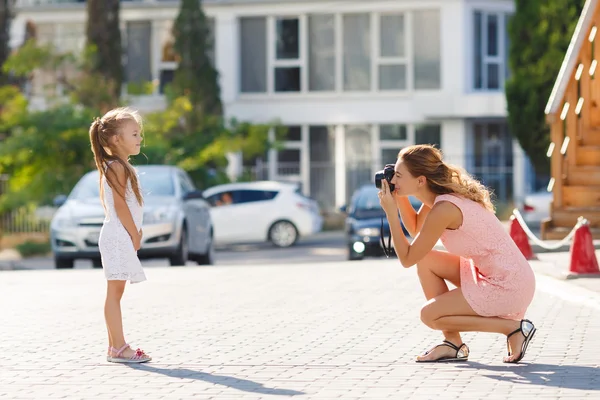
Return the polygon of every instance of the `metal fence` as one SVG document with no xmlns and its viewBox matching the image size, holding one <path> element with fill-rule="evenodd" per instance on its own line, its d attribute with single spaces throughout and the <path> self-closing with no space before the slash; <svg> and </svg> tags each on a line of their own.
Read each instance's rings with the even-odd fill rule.
<svg viewBox="0 0 600 400">
<path fill-rule="evenodd" d="M 32 206 L 23 206 L 9 212 L 0 214 L 0 230 L 4 235 L 17 234 L 40 233 L 45 233 L 49 232 L 49 222 L 47 219 L 39 218 L 36 212 L 36 208 Z M 0 197 L 7 191 L 8 185 L 8 175 L 0 175 Z"/>
</svg>

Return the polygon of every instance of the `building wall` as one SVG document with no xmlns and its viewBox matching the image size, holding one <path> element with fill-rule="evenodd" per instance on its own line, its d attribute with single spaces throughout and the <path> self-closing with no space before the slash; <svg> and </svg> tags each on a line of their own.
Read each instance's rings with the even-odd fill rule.
<svg viewBox="0 0 600 400">
<path fill-rule="evenodd" d="M 384 0 L 363 2 L 314 0 L 289 2 L 243 1 L 220 4 L 206 0 L 205 11 L 214 23 L 214 62 L 219 71 L 224 109 L 227 116 L 258 122 L 278 120 L 286 125 L 296 127 L 299 136 L 285 144 L 286 152 L 271 151 L 259 175 L 266 178 L 296 180 L 302 183 L 306 193 L 318 197 L 328 206 L 339 206 L 346 202 L 355 187 L 372 179 L 372 174 L 403 146 L 414 144 L 418 137 L 436 137 L 421 132 L 426 125 L 430 131 L 439 125 L 439 144 L 448 160 L 472 170 L 477 148 L 473 123 L 479 121 L 503 121 L 506 116 L 506 102 L 503 90 L 503 74 L 497 88 L 488 88 L 489 78 L 477 87 L 474 42 L 475 33 L 474 12 L 483 9 L 482 41 L 487 37 L 487 11 L 498 12 L 497 24 L 504 24 L 503 16 L 515 10 L 511 0 Z M 377 27 L 382 23 L 377 14 L 406 12 L 404 19 L 407 37 L 403 62 L 407 62 L 407 90 L 377 91 L 377 81 L 372 73 L 371 91 L 344 91 L 343 64 L 343 42 L 338 39 L 335 46 L 336 62 L 335 91 L 317 92 L 308 90 L 308 31 L 309 15 L 333 14 L 337 36 L 343 33 L 343 14 L 369 13 L 370 26 Z M 151 77 L 157 82 L 153 95 L 131 98 L 132 104 L 145 112 L 164 107 L 164 100 L 160 93 L 161 70 L 174 68 L 174 63 L 162 60 L 169 27 L 178 11 L 174 3 L 146 2 L 123 4 L 122 17 L 124 33 L 132 21 L 151 21 Z M 440 68 L 440 87 L 432 89 L 414 89 L 411 84 L 415 71 L 411 66 L 420 43 L 420 39 L 412 36 L 417 10 L 439 10 Z M 267 17 L 268 93 L 242 93 L 242 52 L 250 50 L 242 44 L 240 17 Z M 274 55 L 275 17 L 299 17 L 302 91 L 273 93 L 275 66 L 297 66 L 297 61 L 276 61 Z M 85 11 L 82 5 L 38 8 L 23 8 L 17 16 L 13 28 L 13 38 L 22 36 L 24 23 L 30 19 L 38 23 L 85 24 Z M 497 57 L 482 57 L 481 68 L 505 68 L 506 43 L 504 38 L 498 38 Z M 514 194 L 521 194 L 525 184 L 521 178 L 513 178 Z M 380 131 L 392 128 L 402 131 L 390 141 Z M 514 176 L 521 176 L 524 162 L 513 163 Z M 435 27 L 428 26 L 419 30 L 423 38 L 435 31 Z M 524 157 L 517 147 L 509 149 L 519 158 Z M 369 45 L 375 49 L 379 44 L 374 35 Z M 324 152 L 319 150 L 321 145 L 332 147 Z M 363 153 L 353 150 L 353 146 L 364 149 Z M 371 71 L 375 70 L 377 63 L 371 62 Z M 328 162 L 320 161 L 326 156 L 330 158 Z M 67 41 L 72 46 L 78 41 Z M 330 183 L 335 189 L 326 189 Z"/>
</svg>

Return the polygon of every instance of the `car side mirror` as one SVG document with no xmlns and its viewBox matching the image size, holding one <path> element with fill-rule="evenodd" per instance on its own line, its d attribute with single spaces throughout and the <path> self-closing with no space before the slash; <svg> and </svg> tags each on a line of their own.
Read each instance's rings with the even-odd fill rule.
<svg viewBox="0 0 600 400">
<path fill-rule="evenodd" d="M 183 200 L 204 199 L 204 196 L 202 191 L 197 190 L 186 193 L 183 197 Z"/>
<path fill-rule="evenodd" d="M 53 199 L 53 203 L 55 207 L 60 207 L 66 202 L 67 198 L 67 196 L 62 194 L 57 196 Z"/>
</svg>

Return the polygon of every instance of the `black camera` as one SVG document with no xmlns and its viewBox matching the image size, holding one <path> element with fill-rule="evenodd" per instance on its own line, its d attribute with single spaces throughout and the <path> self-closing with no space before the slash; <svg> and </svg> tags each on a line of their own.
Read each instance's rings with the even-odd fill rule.
<svg viewBox="0 0 600 400">
<path fill-rule="evenodd" d="M 385 179 L 388 183 L 390 191 L 394 191 L 395 185 L 391 183 L 391 181 L 395 173 L 395 164 L 386 164 L 383 170 L 376 172 L 375 177 L 375 186 L 380 189 L 382 185 L 382 179 Z"/>
</svg>

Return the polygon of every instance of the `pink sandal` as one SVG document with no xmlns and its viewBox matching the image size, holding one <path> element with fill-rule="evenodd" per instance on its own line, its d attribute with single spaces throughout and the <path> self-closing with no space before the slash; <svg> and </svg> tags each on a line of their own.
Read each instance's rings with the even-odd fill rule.
<svg viewBox="0 0 600 400">
<path fill-rule="evenodd" d="M 138 348 L 133 356 L 129 358 L 121 357 L 122 353 L 128 348 L 130 348 L 130 345 L 126 343 L 120 349 L 112 348 L 110 349 L 111 355 L 107 357 L 107 361 L 117 363 L 142 363 L 150 361 L 152 358 L 143 352 L 145 351 Z"/>
</svg>

